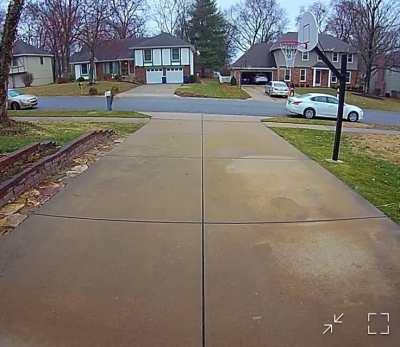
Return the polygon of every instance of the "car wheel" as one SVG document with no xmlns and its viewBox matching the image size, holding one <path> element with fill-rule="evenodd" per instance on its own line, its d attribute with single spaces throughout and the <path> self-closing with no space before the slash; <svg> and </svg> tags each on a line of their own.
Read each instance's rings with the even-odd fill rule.
<svg viewBox="0 0 400 347">
<path fill-rule="evenodd" d="M 353 111 L 351 112 L 350 112 L 348 116 L 348 120 L 351 122 L 357 122 L 359 118 L 359 116 L 357 112 Z"/>
<path fill-rule="evenodd" d="M 314 118 L 315 116 L 315 110 L 311 108 L 309 108 L 305 110 L 304 113 L 305 118 L 310 119 Z"/>
<path fill-rule="evenodd" d="M 12 102 L 11 105 L 11 109 L 14 110 L 19 110 L 21 108 L 19 104 L 19 103 L 16 102 Z"/>
</svg>

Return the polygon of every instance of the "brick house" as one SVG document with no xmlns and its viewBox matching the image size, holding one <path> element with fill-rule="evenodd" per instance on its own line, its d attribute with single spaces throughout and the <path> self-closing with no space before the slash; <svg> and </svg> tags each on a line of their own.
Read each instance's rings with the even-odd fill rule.
<svg viewBox="0 0 400 347">
<path fill-rule="evenodd" d="M 135 80 L 144 83 L 182 83 L 188 79 L 190 75 L 194 75 L 194 50 L 193 46 L 183 40 L 166 33 L 162 33 L 156 36 L 148 38 L 118 39 L 101 41 L 96 48 L 95 57 L 95 77 L 97 80 L 108 79 L 118 76 L 125 80 Z M 73 64 L 76 78 L 82 77 L 88 80 L 89 74 L 89 53 L 85 48 L 71 56 L 71 64 Z"/>
<path fill-rule="evenodd" d="M 316 52 L 312 51 L 303 53 L 297 51 L 294 68 L 286 69 L 284 56 L 280 48 L 279 42 L 282 40 L 297 40 L 297 32 L 290 32 L 283 35 L 275 42 L 259 43 L 254 45 L 239 58 L 232 66 L 232 72 L 238 82 L 243 83 L 254 83 L 255 76 L 260 75 L 264 75 L 270 80 L 275 80 L 284 81 L 288 83 L 293 83 L 297 86 L 306 87 L 332 87 L 338 85 L 338 80 L 331 72 L 327 66 L 320 60 Z M 358 56 L 355 49 L 346 43 L 328 34 L 319 34 L 319 47 L 336 67 L 340 70 L 340 58 L 343 53 L 347 54 L 348 64 L 347 84 L 349 88 L 354 88 L 358 86 L 359 73 L 358 68 Z"/>
</svg>

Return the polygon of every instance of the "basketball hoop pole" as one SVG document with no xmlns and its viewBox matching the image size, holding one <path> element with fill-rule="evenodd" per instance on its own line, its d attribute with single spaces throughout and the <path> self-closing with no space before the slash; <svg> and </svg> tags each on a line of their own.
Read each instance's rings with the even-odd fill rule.
<svg viewBox="0 0 400 347">
<path fill-rule="evenodd" d="M 342 53 L 341 60 L 341 68 L 340 73 L 336 68 L 319 48 L 317 45 L 314 49 L 323 62 L 327 65 L 332 72 L 336 75 L 340 82 L 339 95 L 339 100 L 337 118 L 336 124 L 335 139 L 332 157 L 332 161 L 337 161 L 339 156 L 340 143 L 341 139 L 342 126 L 344 106 L 345 96 L 346 81 L 347 63 L 347 55 Z"/>
</svg>

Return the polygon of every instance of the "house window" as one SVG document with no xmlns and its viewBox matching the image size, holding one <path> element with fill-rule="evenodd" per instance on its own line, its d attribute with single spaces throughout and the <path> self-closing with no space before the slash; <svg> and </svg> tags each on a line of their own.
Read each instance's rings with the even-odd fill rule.
<svg viewBox="0 0 400 347">
<path fill-rule="evenodd" d="M 152 62 L 152 53 L 151 49 L 145 49 L 144 52 L 144 62 Z"/>
<path fill-rule="evenodd" d="M 172 61 L 179 61 L 180 59 L 180 49 L 178 48 L 172 48 Z"/>
<path fill-rule="evenodd" d="M 306 82 L 306 69 L 300 69 L 300 82 Z"/>
<path fill-rule="evenodd" d="M 318 62 L 322 62 L 322 60 L 318 54 L 317 56 L 317 60 Z"/>
<path fill-rule="evenodd" d="M 12 65 L 13 67 L 17 67 L 19 62 L 18 59 L 18 58 L 13 57 L 12 60 Z"/>
<path fill-rule="evenodd" d="M 291 81 L 291 69 L 285 69 L 284 80 L 285 81 Z"/>
<path fill-rule="evenodd" d="M 332 74 L 331 79 L 331 83 L 336 84 L 337 82 L 337 76 L 334 74 Z"/>
<path fill-rule="evenodd" d="M 81 75 L 87 75 L 88 73 L 88 64 L 81 64 Z"/>
<path fill-rule="evenodd" d="M 339 60 L 339 56 L 337 52 L 333 52 L 332 55 L 332 62 L 338 62 Z"/>
<path fill-rule="evenodd" d="M 347 54 L 347 62 L 349 63 L 353 63 L 353 54 Z"/>
<path fill-rule="evenodd" d="M 44 64 L 44 60 L 43 57 L 40 57 L 40 64 L 43 65 Z"/>
<path fill-rule="evenodd" d="M 303 52 L 302 55 L 302 61 L 308 61 L 309 59 L 309 52 L 305 51 L 307 52 Z"/>
<path fill-rule="evenodd" d="M 350 84 L 351 82 L 351 72 L 349 71 L 347 72 L 346 73 L 346 84 Z"/>
</svg>

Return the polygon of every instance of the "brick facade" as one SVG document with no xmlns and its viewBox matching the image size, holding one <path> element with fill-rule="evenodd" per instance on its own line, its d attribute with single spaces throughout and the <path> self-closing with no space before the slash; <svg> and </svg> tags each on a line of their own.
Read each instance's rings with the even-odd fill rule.
<svg viewBox="0 0 400 347">
<path fill-rule="evenodd" d="M 296 87 L 313 87 L 314 69 L 310 68 L 291 68 L 291 77 L 290 81 L 286 81 L 284 82 L 290 83 L 294 83 Z M 320 73 L 320 84 L 314 86 L 317 87 L 329 87 L 328 79 L 329 81 L 329 70 L 325 69 L 319 69 Z M 352 89 L 358 87 L 358 71 L 353 70 L 351 73 L 351 80 L 347 87 Z M 277 72 L 274 74 L 274 78 L 278 79 L 280 81 L 284 81 L 285 70 L 285 68 L 278 68 Z M 305 70 L 305 80 L 300 80 L 300 76 L 301 70 Z M 338 86 L 340 82 L 334 83 L 331 80 L 330 87 Z"/>
</svg>

